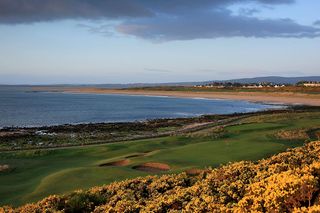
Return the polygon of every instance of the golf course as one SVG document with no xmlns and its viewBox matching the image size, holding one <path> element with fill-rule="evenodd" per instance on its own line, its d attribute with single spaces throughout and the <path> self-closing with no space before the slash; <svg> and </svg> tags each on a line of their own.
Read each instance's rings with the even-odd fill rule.
<svg viewBox="0 0 320 213">
<path fill-rule="evenodd" d="M 56 148 L 23 150 L 17 151 L 4 151 L 0 153 L 0 163 L 8 166 L 0 172 L 0 205 L 10 205 L 17 206 L 27 203 L 36 201 L 53 194 L 67 194 L 78 189 L 87 189 L 94 186 L 99 186 L 126 179 L 149 175 L 186 172 L 192 176 L 206 169 L 218 167 L 222 164 L 244 160 L 256 161 L 284 151 L 288 148 L 301 146 L 306 142 L 318 139 L 320 134 L 320 111 L 314 107 L 312 110 L 300 110 L 282 111 L 270 113 L 257 113 L 245 114 L 222 122 L 213 122 L 199 129 L 188 132 L 185 131 L 168 136 L 137 140 L 92 145 Z"/>
</svg>

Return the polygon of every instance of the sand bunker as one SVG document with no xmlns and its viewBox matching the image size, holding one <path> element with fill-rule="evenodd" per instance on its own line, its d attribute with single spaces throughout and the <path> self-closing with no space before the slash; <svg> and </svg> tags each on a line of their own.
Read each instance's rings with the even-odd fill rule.
<svg viewBox="0 0 320 213">
<path fill-rule="evenodd" d="M 0 165 L 0 172 L 4 172 L 10 169 L 9 165 Z"/>
<path fill-rule="evenodd" d="M 111 162 L 105 163 L 99 165 L 100 167 L 111 166 L 125 166 L 129 164 L 130 162 L 130 160 L 126 159 L 124 160 L 115 161 Z"/>
<path fill-rule="evenodd" d="M 188 175 L 198 175 L 206 170 L 201 169 L 193 168 L 192 168 L 193 169 L 189 169 L 185 171 Z"/>
<path fill-rule="evenodd" d="M 149 172 L 157 172 L 166 171 L 170 170 L 170 166 L 167 164 L 155 162 L 150 162 L 142 164 L 132 167 L 132 168 L 137 170 Z"/>
</svg>

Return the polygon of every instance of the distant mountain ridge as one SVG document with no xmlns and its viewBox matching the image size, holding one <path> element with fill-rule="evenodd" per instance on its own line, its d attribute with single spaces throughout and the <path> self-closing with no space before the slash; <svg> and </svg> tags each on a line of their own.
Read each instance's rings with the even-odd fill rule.
<svg viewBox="0 0 320 213">
<path fill-rule="evenodd" d="M 190 86 L 202 84 L 207 84 L 213 82 L 227 82 L 240 83 L 244 84 L 253 83 L 268 82 L 276 84 L 295 84 L 301 81 L 320 81 L 320 76 L 312 76 L 292 77 L 270 76 L 267 76 L 263 77 L 245 78 L 226 80 L 213 80 L 207 81 L 191 82 L 187 82 L 165 83 L 144 83 L 122 84 L 105 84 L 95 85 L 96 87 L 109 88 L 125 88 L 142 87 L 163 86 Z"/>
<path fill-rule="evenodd" d="M 277 84 L 295 84 L 301 81 L 320 81 L 320 76 L 314 76 L 296 77 L 289 77 L 271 76 L 267 76 L 265 77 L 246 78 L 228 80 L 227 82 L 247 83 L 254 83 L 265 82 L 269 82 Z"/>
<path fill-rule="evenodd" d="M 320 76 L 312 76 L 292 77 L 270 76 L 266 76 L 264 77 L 242 78 L 238 79 L 224 80 L 212 80 L 208 81 L 188 82 L 184 82 L 162 83 L 139 83 L 117 84 L 70 84 L 38 85 L 41 86 L 47 86 L 70 87 L 87 87 L 110 88 L 126 88 L 143 87 L 166 86 L 191 86 L 195 85 L 206 84 L 214 82 L 229 82 L 246 84 L 249 83 L 253 83 L 268 82 L 276 84 L 295 84 L 301 81 L 320 81 Z M 21 86 L 34 86 L 32 85 L 18 85 Z M 0 85 L 1 86 L 11 86 L 9 85 Z"/>
</svg>

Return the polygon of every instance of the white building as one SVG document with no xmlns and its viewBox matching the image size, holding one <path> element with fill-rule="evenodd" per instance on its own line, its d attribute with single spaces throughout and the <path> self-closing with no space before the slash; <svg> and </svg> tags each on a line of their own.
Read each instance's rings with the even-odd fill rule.
<svg viewBox="0 0 320 213">
<path fill-rule="evenodd" d="M 320 87 L 320 82 L 306 82 L 308 83 L 304 83 L 303 86 L 310 87 Z"/>
</svg>

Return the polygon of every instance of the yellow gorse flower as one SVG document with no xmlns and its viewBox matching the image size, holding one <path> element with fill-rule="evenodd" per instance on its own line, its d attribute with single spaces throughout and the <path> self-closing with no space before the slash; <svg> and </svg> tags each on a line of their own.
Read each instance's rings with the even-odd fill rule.
<svg viewBox="0 0 320 213">
<path fill-rule="evenodd" d="M 100 187 L 95 187 L 86 191 L 80 190 L 68 195 L 60 196 L 50 196 L 37 203 L 30 204 L 14 209 L 8 206 L 0 208 L 0 213 L 23 212 L 27 213 L 36 212 L 119 212 L 239 212 L 293 212 L 297 213 L 320 212 L 320 142 L 311 142 L 302 147 L 289 150 L 285 152 L 257 162 L 247 162 L 243 161 L 204 171 L 199 176 L 190 176 L 185 173 L 169 175 L 141 177 L 130 180 L 121 181 Z"/>
</svg>

